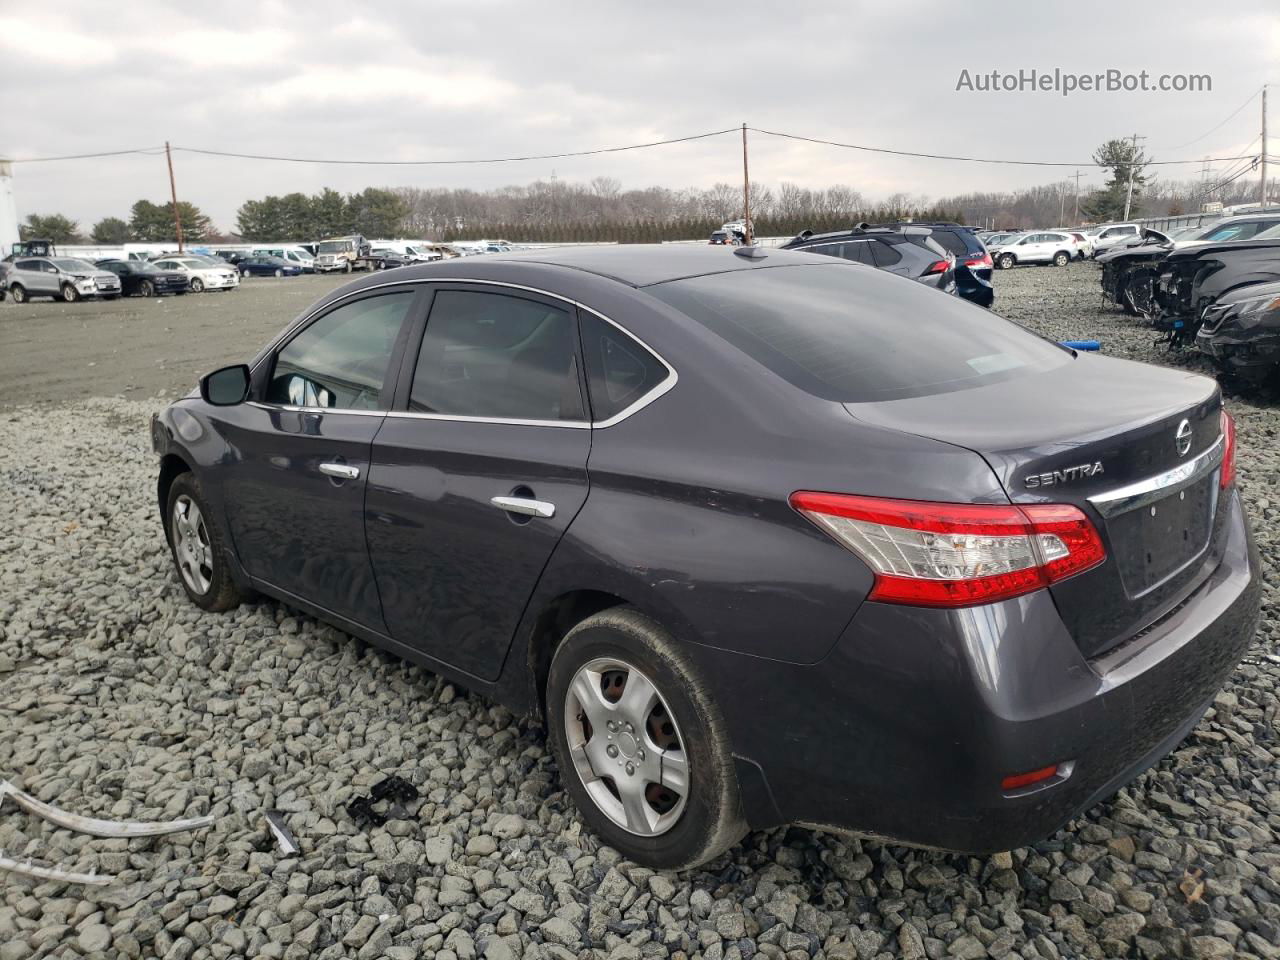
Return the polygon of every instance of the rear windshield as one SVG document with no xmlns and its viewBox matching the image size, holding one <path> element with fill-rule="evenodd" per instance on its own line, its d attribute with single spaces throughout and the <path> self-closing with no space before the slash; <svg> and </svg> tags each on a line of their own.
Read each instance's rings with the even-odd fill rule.
<svg viewBox="0 0 1280 960">
<path fill-rule="evenodd" d="M 786 266 L 700 276 L 647 287 L 646 291 L 692 318 L 776 374 L 817 397 L 846 403 L 869 402 L 946 393 L 1043 372 L 1071 361 L 1070 353 L 991 312 L 919 283 L 852 264 Z"/>
</svg>

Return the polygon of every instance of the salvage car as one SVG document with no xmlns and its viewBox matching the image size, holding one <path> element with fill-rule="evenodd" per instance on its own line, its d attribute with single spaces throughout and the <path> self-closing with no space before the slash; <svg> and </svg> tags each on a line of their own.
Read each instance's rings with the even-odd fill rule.
<svg viewBox="0 0 1280 960">
<path fill-rule="evenodd" d="M 96 261 L 99 268 L 113 273 L 120 279 L 123 295 L 147 297 L 169 294 L 183 294 L 187 292 L 188 276 L 180 271 L 166 271 L 147 261 L 111 259 Z"/>
<path fill-rule="evenodd" d="M 236 289 L 239 284 L 239 275 L 235 267 L 220 261 L 221 265 L 217 264 L 213 260 L 195 256 L 170 256 L 154 260 L 155 266 L 161 270 L 181 272 L 187 276 L 189 291 L 197 293 L 207 290 L 220 290 L 224 291 Z"/>
<path fill-rule="evenodd" d="M 930 236 L 931 231 L 928 227 L 908 226 L 876 227 L 860 224 L 853 229 L 819 234 L 806 230 L 780 248 L 832 256 L 862 264 L 916 281 L 950 294 L 957 293 L 955 258 Z"/>
<path fill-rule="evenodd" d="M 1095 259 L 1102 265 L 1100 281 L 1105 299 L 1132 315 L 1139 315 L 1150 318 L 1155 310 L 1155 286 L 1159 276 L 1162 261 L 1175 247 L 1169 235 L 1148 228 L 1138 237 L 1113 245 L 1100 253 Z"/>
<path fill-rule="evenodd" d="M 91 298 L 116 299 L 121 295 L 121 284 L 119 278 L 109 271 L 103 270 L 82 259 L 65 257 L 18 257 L 6 266 L 4 282 L 14 303 L 26 303 L 30 298 L 46 296 L 68 302 Z"/>
<path fill-rule="evenodd" d="M 752 829 L 796 822 L 850 829 L 903 843 L 974 853 L 1010 850 L 1042 839 L 1171 751 L 1196 724 L 1254 637 L 1263 579 L 1235 478 L 1235 431 L 1212 378 L 1063 348 L 977 306 L 840 258 L 778 250 L 646 245 L 551 249 L 415 266 L 359 279 L 329 293 L 245 363 L 214 371 L 152 419 L 160 513 L 180 586 L 199 608 L 221 612 L 258 590 L 498 700 L 517 714 L 543 718 L 563 785 L 599 838 L 641 865 L 675 869 L 708 861 Z"/>
<path fill-rule="evenodd" d="M 1273 378 L 1280 367 L 1280 281 L 1243 286 L 1221 296 L 1204 310 L 1195 343 L 1198 350 L 1211 358 L 1224 373 L 1256 385 Z"/>
<path fill-rule="evenodd" d="M 952 222 L 937 222 L 917 221 L 911 225 L 929 228 L 928 238 L 935 242 L 954 257 L 954 270 L 957 295 L 981 306 L 991 307 L 994 301 L 994 290 L 992 282 L 993 261 L 984 242 L 980 239 L 974 229 Z"/>
<path fill-rule="evenodd" d="M 1255 284 L 1280 281 L 1280 238 L 1199 245 L 1169 253 L 1160 263 L 1160 275 L 1155 288 L 1157 311 L 1153 323 L 1156 329 L 1166 332 L 1168 340 L 1174 347 L 1194 343 L 1205 310 L 1226 293 Z"/>
</svg>

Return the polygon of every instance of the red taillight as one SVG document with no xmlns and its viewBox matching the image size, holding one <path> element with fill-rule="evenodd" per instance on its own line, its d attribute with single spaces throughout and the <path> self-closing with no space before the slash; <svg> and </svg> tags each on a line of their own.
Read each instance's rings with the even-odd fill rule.
<svg viewBox="0 0 1280 960">
<path fill-rule="evenodd" d="M 1234 484 L 1236 474 L 1235 465 L 1236 443 L 1236 433 L 1234 420 L 1224 408 L 1221 415 L 1221 428 L 1224 441 L 1224 452 L 1220 473 L 1220 488 L 1225 489 Z"/>
<path fill-rule="evenodd" d="M 1038 770 L 1005 777 L 1001 783 L 1002 789 L 1006 791 L 1012 791 L 1050 779 L 1057 774 L 1059 767 L 1058 763 Z"/>
<path fill-rule="evenodd" d="M 893 603 L 938 607 L 962 607 L 1023 595 L 1096 566 L 1105 559 L 1105 550 L 1093 524 L 1078 508 L 1068 505 L 1012 505 L 954 504 L 799 491 L 791 496 L 791 505 L 843 545 L 857 553 L 877 575 L 869 599 Z"/>
<path fill-rule="evenodd" d="M 948 260 L 940 260 L 932 263 L 925 271 L 925 275 L 944 273 L 951 268 L 952 262 Z"/>
<path fill-rule="evenodd" d="M 972 268 L 993 267 L 993 262 L 989 253 L 985 253 L 980 257 L 972 257 L 965 260 L 964 263 L 966 267 Z"/>
</svg>

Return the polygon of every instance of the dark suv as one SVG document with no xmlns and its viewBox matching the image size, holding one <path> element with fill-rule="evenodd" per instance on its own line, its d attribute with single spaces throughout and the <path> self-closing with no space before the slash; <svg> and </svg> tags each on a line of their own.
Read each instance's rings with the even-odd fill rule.
<svg viewBox="0 0 1280 960">
<path fill-rule="evenodd" d="M 955 277 L 958 295 L 981 306 L 991 307 L 994 301 L 994 292 L 992 282 L 993 261 L 986 247 L 973 228 L 950 222 L 934 222 L 930 223 L 916 223 L 912 226 L 928 228 L 930 238 L 955 257 Z"/>
<path fill-rule="evenodd" d="M 781 248 L 844 258 L 913 279 L 952 294 L 957 292 L 953 259 L 944 248 L 933 240 L 929 229 L 913 226 L 872 227 L 861 223 L 853 229 L 820 234 L 804 231 Z"/>
</svg>

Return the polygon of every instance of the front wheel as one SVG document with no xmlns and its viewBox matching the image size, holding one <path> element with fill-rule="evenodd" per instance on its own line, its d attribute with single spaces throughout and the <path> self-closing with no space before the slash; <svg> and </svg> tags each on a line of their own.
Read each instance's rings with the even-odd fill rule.
<svg viewBox="0 0 1280 960">
<path fill-rule="evenodd" d="M 203 281 L 197 277 L 193 277 L 190 282 L 190 288 L 191 292 L 200 293 L 205 289 Z"/>
<path fill-rule="evenodd" d="M 1071 257 L 1066 251 L 1059 251 L 1054 256 L 1051 263 L 1056 267 L 1065 267 L 1070 261 Z"/>
<path fill-rule="evenodd" d="M 277 268 L 274 272 L 274 276 L 277 278 L 281 278 L 284 276 L 283 269 Z"/>
<path fill-rule="evenodd" d="M 145 298 L 151 298 L 155 293 L 155 287 L 151 280 L 143 280 L 138 287 L 138 295 Z"/>
<path fill-rule="evenodd" d="M 344 265 L 343 272 L 348 274 L 352 272 L 352 266 L 350 261 L 345 261 Z"/>
<path fill-rule="evenodd" d="M 1016 261 L 1015 257 L 1011 254 L 1003 254 L 996 260 L 996 265 L 1001 269 L 1010 269 L 1015 265 Z"/>
<path fill-rule="evenodd" d="M 64 301 L 69 303 L 78 302 L 82 297 L 72 284 L 64 284 L 61 289 L 61 296 Z"/>
<path fill-rule="evenodd" d="M 228 610 L 238 606 L 244 597 L 229 571 L 225 548 L 219 528 L 212 520 L 198 481 L 192 473 L 186 472 L 177 477 L 170 488 L 165 518 L 165 529 L 180 582 L 191 601 L 203 609 L 216 612 Z"/>
<path fill-rule="evenodd" d="M 667 632 L 640 612 L 626 606 L 606 610 L 581 622 L 568 633 L 553 655 L 546 687 L 548 730 L 562 781 L 592 829 L 631 860 L 653 868 L 679 870 L 708 862 L 737 842 L 746 833 L 725 723 L 709 692 Z"/>
</svg>

